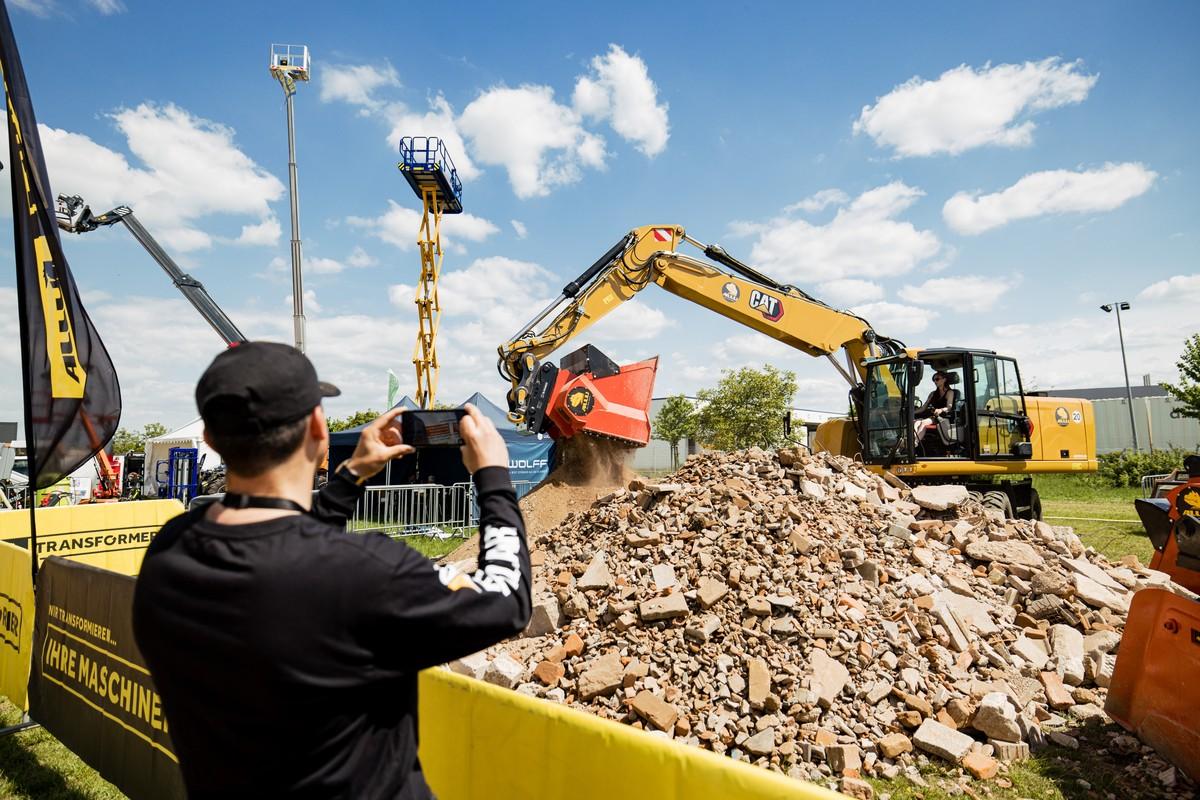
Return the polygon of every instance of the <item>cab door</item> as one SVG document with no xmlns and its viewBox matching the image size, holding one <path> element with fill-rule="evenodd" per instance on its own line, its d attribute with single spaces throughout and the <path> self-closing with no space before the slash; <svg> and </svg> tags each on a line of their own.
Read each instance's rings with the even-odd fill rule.
<svg viewBox="0 0 1200 800">
<path fill-rule="evenodd" d="M 866 361 L 867 376 L 862 414 L 863 436 L 863 454 L 865 462 L 889 466 L 895 463 L 910 463 L 914 462 L 913 441 L 913 387 L 920 381 L 921 363 L 903 357 Z"/>
<path fill-rule="evenodd" d="M 1017 364 L 1014 359 L 984 354 L 972 354 L 970 371 L 972 408 L 975 419 L 977 459 L 1019 459 L 1031 457 L 1030 430 Z"/>
</svg>

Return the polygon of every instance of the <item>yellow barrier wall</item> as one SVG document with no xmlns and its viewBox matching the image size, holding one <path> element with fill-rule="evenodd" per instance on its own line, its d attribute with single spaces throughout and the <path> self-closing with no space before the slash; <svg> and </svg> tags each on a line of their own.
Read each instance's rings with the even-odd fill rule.
<svg viewBox="0 0 1200 800">
<path fill-rule="evenodd" d="M 6 697 L 19 708 L 26 709 L 27 689 L 31 659 L 35 605 L 31 569 L 31 558 L 28 550 L 11 544 L 0 542 L 0 696 Z"/>
<path fill-rule="evenodd" d="M 47 556 L 58 556 L 127 575 L 137 575 L 146 548 L 163 523 L 182 512 L 184 508 L 178 500 L 166 499 L 53 507 L 37 510 L 37 537 L 39 565 Z M 0 540 L 27 549 L 29 534 L 29 510 L 0 511 Z"/>
<path fill-rule="evenodd" d="M 639 798 L 659 800 L 832 800 L 842 795 L 694 747 L 690 747 L 548 701 L 536 699 L 435 668 L 420 675 L 420 759 L 430 785 L 440 800 L 621 800 Z"/>
</svg>

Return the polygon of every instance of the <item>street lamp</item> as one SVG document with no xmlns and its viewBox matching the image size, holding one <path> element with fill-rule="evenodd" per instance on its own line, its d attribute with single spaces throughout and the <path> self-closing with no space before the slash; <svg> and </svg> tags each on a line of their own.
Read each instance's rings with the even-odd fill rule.
<svg viewBox="0 0 1200 800">
<path fill-rule="evenodd" d="M 1101 310 L 1107 313 L 1116 312 L 1124 375 L 1133 444 L 1133 448 L 1136 453 L 1139 449 L 1133 407 L 1133 401 L 1128 372 L 1120 313 L 1122 310 L 1126 311 L 1130 310 L 1130 303 L 1123 301 L 1100 305 Z"/>
</svg>

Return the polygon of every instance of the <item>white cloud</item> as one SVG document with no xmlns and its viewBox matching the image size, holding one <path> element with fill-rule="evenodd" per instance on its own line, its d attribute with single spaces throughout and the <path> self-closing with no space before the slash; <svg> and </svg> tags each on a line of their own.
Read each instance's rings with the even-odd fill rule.
<svg viewBox="0 0 1200 800">
<path fill-rule="evenodd" d="M 87 0 L 87 3 L 103 15 L 111 15 L 125 12 L 127 10 L 122 0 Z"/>
<path fill-rule="evenodd" d="M 978 70 L 963 64 L 928 82 L 916 76 L 864 108 L 853 127 L 854 133 L 866 133 L 881 147 L 891 147 L 898 156 L 927 156 L 939 153 L 955 154 L 985 145 L 1012 147 L 1031 145 L 1036 124 L 1026 117 L 1041 111 L 1084 101 L 1099 76 L 1085 74 L 1079 61 L 1065 63 L 1057 57 L 1021 64 L 986 65 Z"/>
<path fill-rule="evenodd" d="M 389 198 L 387 210 L 379 216 L 370 218 L 355 216 L 347 217 L 345 221 L 349 226 L 362 229 L 379 239 L 406 251 L 416 249 L 416 239 L 423 213 L 400 205 Z M 462 241 L 479 242 L 498 232 L 499 228 L 489 220 L 467 213 L 443 216 L 441 227 L 442 248 L 461 252 L 465 250 Z"/>
<path fill-rule="evenodd" d="M 581 178 L 581 166 L 603 167 L 605 154 L 603 139 L 582 128 L 578 113 L 554 100 L 554 90 L 547 86 L 526 85 L 516 88 L 498 87 L 487 90 L 465 108 L 458 122 L 474 155 L 481 163 L 505 167 L 515 195 L 522 198 L 546 195 L 555 187 L 575 182 Z"/>
<path fill-rule="evenodd" d="M 283 184 L 236 147 L 233 129 L 216 122 L 200 118 L 175 105 L 140 104 L 137 108 L 120 110 L 110 117 L 125 137 L 131 154 L 145 166 L 133 166 L 125 155 L 103 146 L 84 135 L 39 125 L 53 189 L 59 193 L 81 195 L 97 213 L 127 203 L 152 232 L 174 252 L 210 247 L 213 238 L 195 225 L 202 219 L 217 214 L 250 216 L 260 221 L 259 227 L 274 217 L 269 204 L 283 195 Z"/>
<path fill-rule="evenodd" d="M 881 335 L 897 337 L 913 333 L 924 331 L 938 314 L 928 309 L 883 301 L 857 305 L 851 311 L 869 322 L 874 330 Z"/>
<path fill-rule="evenodd" d="M 818 299 L 838 307 L 843 307 L 859 303 L 864 303 L 882 299 L 884 294 L 883 287 L 874 282 L 857 279 L 839 279 L 820 284 L 818 288 Z"/>
<path fill-rule="evenodd" d="M 807 198 L 785 207 L 783 212 L 789 214 L 797 211 L 811 213 L 818 212 L 831 205 L 843 205 L 849 201 L 849 197 L 841 190 L 834 188 L 819 191 Z"/>
<path fill-rule="evenodd" d="M 1171 300 L 1182 303 L 1189 302 L 1200 302 L 1200 273 L 1191 275 L 1179 275 L 1155 282 L 1144 289 L 1137 295 L 1139 300 L 1155 301 L 1162 300 Z"/>
<path fill-rule="evenodd" d="M 397 72 L 390 63 L 385 62 L 380 66 L 368 64 L 358 65 L 325 65 L 319 70 L 320 80 L 319 98 L 323 102 L 341 101 L 362 107 L 361 113 L 365 114 L 382 107 L 384 102 L 375 98 L 375 92 L 382 88 L 398 88 L 401 84 Z"/>
<path fill-rule="evenodd" d="M 943 310 L 959 313 L 972 313 L 989 311 L 1003 295 L 1019 284 L 1021 278 L 1007 279 L 996 277 L 968 275 L 930 279 L 919 285 L 902 287 L 899 292 L 901 298 L 911 303 L 936 307 Z"/>
<path fill-rule="evenodd" d="M 526 225 L 522 222 L 514 219 L 510 221 L 518 239 L 525 239 L 528 233 Z"/>
<path fill-rule="evenodd" d="M 873 278 L 901 275 L 934 258 L 943 248 L 934 232 L 918 229 L 911 223 L 894 219 L 924 194 L 921 190 L 897 181 L 864 192 L 848 204 L 841 207 L 831 221 L 823 225 L 815 225 L 806 221 L 781 217 L 762 223 L 734 223 L 739 232 L 758 236 L 751 250 L 751 259 L 765 274 L 787 281 L 828 281 L 857 276 Z"/>
<path fill-rule="evenodd" d="M 313 289 L 305 289 L 303 293 L 303 306 L 307 322 L 307 317 L 309 313 L 320 313 L 321 307 L 317 300 L 316 294 Z M 288 308 L 292 307 L 294 294 L 289 293 L 284 297 L 283 302 Z M 306 330 L 306 342 L 307 340 L 307 328 Z"/>
<path fill-rule="evenodd" d="M 1079 171 L 1053 170 L 1028 174 L 1011 186 L 997 193 L 983 195 L 964 192 L 958 192 L 943 205 L 943 218 L 954 230 L 962 234 L 975 235 L 1004 225 L 1014 220 L 1051 214 L 1110 211 L 1149 190 L 1159 175 L 1139 163 L 1108 164 L 1096 169 Z"/>
<path fill-rule="evenodd" d="M 359 268 L 371 267 L 378 263 L 377 259 L 370 255 L 360 246 L 355 246 L 346 260 L 347 264 L 352 267 Z"/>
<path fill-rule="evenodd" d="M 389 125 L 388 144 L 397 149 L 403 136 L 441 137 L 464 182 L 481 175 L 480 164 L 504 167 L 515 194 L 521 198 L 544 196 L 555 188 L 579 181 L 585 169 L 604 169 L 608 156 L 605 138 L 583 126 L 584 120 L 607 121 L 614 131 L 649 157 L 664 150 L 669 134 L 666 103 L 658 103 L 657 90 L 642 59 L 613 44 L 607 53 L 593 58 L 589 74 L 578 78 L 572 107 L 557 101 L 552 86 L 528 83 L 515 88 L 499 85 L 483 91 L 458 114 L 440 92 L 430 97 L 428 111 L 413 110 L 403 102 L 383 98 L 384 90 L 399 87 L 399 77 L 390 65 L 334 66 L 325 69 L 320 94 L 322 101 L 342 101 L 358 107 L 360 114 L 385 119 Z"/>
<path fill-rule="evenodd" d="M 607 54 L 595 56 L 591 62 L 591 74 L 579 77 L 574 91 L 573 104 L 578 112 L 592 119 L 609 121 L 614 131 L 623 138 L 634 143 L 638 150 L 651 157 L 663 151 L 669 137 L 668 107 L 665 103 L 659 104 L 657 88 L 650 78 L 646 64 L 640 57 L 630 55 L 620 46 L 612 44 Z"/>
<path fill-rule="evenodd" d="M 11 0 L 11 4 L 16 8 L 27 12 L 41 18 L 47 18 L 58 10 L 58 4 L 53 0 Z"/>
<path fill-rule="evenodd" d="M 1023 381 L 1043 389 L 1122 385 L 1124 379 L 1116 319 L 1092 305 L 1082 315 L 995 326 L 988 347 L 1019 359 Z M 1200 300 L 1200 274 L 1172 276 L 1152 283 L 1137 293 L 1132 309 L 1121 314 L 1130 378 L 1149 373 L 1155 381 L 1176 380 L 1176 363 L 1187 336 L 1196 329 L 1193 309 Z M 1178 443 L 1192 447 L 1196 442 Z"/>
<path fill-rule="evenodd" d="M 465 143 L 452 107 L 440 94 L 429 100 L 429 110 L 423 113 L 414 111 L 399 103 L 387 104 L 384 113 L 391 127 L 387 140 L 393 151 L 397 151 L 404 136 L 427 136 L 441 138 L 461 180 L 470 181 L 483 173 L 475 164 Z"/>
<path fill-rule="evenodd" d="M 336 274 L 342 272 L 346 268 L 343 263 L 335 259 L 320 257 L 311 257 L 305 256 L 304 259 L 305 274 Z M 305 296 L 307 302 L 307 290 L 306 289 Z"/>
<path fill-rule="evenodd" d="M 259 223 L 244 225 L 239 236 L 234 242 L 238 244 L 251 245 L 276 246 L 281 238 L 281 227 L 278 219 L 273 215 Z"/>
</svg>

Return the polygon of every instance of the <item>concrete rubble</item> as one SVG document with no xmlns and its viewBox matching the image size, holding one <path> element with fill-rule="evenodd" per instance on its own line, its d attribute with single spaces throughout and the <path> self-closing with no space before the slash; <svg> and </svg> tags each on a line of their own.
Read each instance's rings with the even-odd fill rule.
<svg viewBox="0 0 1200 800">
<path fill-rule="evenodd" d="M 1116 566 L 1083 544 L 1071 529 L 1030 521 L 1000 521 L 960 486 L 900 488 L 843 457 L 784 449 L 775 453 L 752 450 L 694 456 L 664 484 L 638 478 L 530 542 L 542 563 L 534 568 L 535 620 L 526 636 L 457 662 L 450 668 L 800 778 L 853 787 L 859 778 L 913 775 L 928 758 L 953 763 L 978 780 L 991 778 L 1048 741 L 1077 748 L 1078 727 L 1108 722 L 1102 710 L 1130 598 L 1138 588 L 1154 585 L 1185 593 L 1164 575 L 1127 560 Z M 1146 760 L 1160 772 L 1170 765 L 1150 756 Z M 521 661 L 524 675 L 514 675 L 512 662 Z"/>
</svg>

